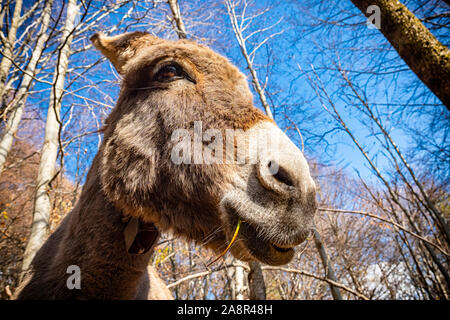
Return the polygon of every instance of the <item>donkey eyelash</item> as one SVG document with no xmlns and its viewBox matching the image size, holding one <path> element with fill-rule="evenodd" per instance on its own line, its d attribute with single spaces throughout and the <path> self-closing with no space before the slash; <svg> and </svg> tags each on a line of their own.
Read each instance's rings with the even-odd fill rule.
<svg viewBox="0 0 450 320">
<path fill-rule="evenodd" d="M 150 86 L 148 87 L 129 87 L 129 89 L 138 90 L 142 90 L 155 89 L 159 89 L 162 87 L 156 86 Z"/>
</svg>

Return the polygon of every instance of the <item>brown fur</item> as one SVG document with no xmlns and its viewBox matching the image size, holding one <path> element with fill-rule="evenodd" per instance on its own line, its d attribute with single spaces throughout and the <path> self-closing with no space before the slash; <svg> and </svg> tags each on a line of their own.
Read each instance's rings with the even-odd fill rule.
<svg viewBox="0 0 450 320">
<path fill-rule="evenodd" d="M 163 40 L 141 32 L 135 32 L 108 38 L 97 34 L 91 39 L 123 76 L 121 91 L 117 104 L 106 121 L 103 142 L 88 175 L 79 203 L 36 255 L 29 274 L 19 294 L 18 298 L 53 299 L 71 298 L 90 299 L 130 299 L 147 297 L 142 283 L 147 282 L 146 267 L 152 251 L 141 255 L 127 253 L 123 235 L 127 219 L 134 217 L 154 224 L 159 228 L 196 241 L 218 251 L 226 245 L 232 235 L 238 216 L 245 217 L 240 238 L 231 253 L 243 260 L 257 259 L 270 264 L 287 263 L 293 257 L 293 250 L 280 251 L 271 245 L 289 248 L 303 241 L 310 228 L 315 210 L 314 186 L 302 154 L 287 139 L 283 142 L 300 160 L 280 160 L 285 172 L 289 177 L 289 186 L 272 177 L 261 178 L 256 165 L 214 164 L 173 164 L 170 153 L 174 145 L 170 136 L 175 129 L 184 128 L 192 132 L 196 121 L 201 121 L 204 129 L 241 129 L 244 137 L 260 125 L 276 130 L 271 119 L 253 106 L 253 99 L 245 77 L 229 61 L 208 48 L 187 40 L 173 41 Z M 166 83 L 157 82 L 153 78 L 158 67 L 166 61 L 176 61 L 193 80 L 182 79 Z M 72 264 L 81 267 L 81 290 L 66 289 L 67 266 Z"/>
</svg>

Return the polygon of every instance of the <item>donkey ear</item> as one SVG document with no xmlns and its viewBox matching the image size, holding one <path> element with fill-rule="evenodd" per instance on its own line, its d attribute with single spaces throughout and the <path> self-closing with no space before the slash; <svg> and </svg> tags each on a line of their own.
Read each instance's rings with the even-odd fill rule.
<svg viewBox="0 0 450 320">
<path fill-rule="evenodd" d="M 90 39 L 96 48 L 100 50 L 104 56 L 108 58 L 114 66 L 117 71 L 121 74 L 125 73 L 124 67 L 127 62 L 134 56 L 139 48 L 142 47 L 140 39 L 146 37 L 144 43 L 151 42 L 148 40 L 158 39 L 144 32 L 131 32 L 115 36 L 109 37 L 101 33 L 94 34 Z"/>
</svg>

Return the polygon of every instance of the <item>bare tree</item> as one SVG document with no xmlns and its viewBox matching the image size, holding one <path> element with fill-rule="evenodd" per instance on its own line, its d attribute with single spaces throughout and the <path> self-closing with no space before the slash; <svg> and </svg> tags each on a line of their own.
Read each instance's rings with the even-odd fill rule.
<svg viewBox="0 0 450 320">
<path fill-rule="evenodd" d="M 22 0 L 18 0 L 15 4 L 14 11 L 9 30 L 8 35 L 4 42 L 2 55 L 3 55 L 0 65 L 0 100 L 4 93 L 4 89 L 7 76 L 12 63 L 13 51 L 14 45 L 16 38 L 17 30 L 20 24 L 21 16 L 22 4 Z M 6 10 L 6 5 L 2 10 Z"/>
<path fill-rule="evenodd" d="M 376 6 L 381 13 L 380 30 L 402 58 L 411 69 L 423 82 L 442 102 L 450 111 L 450 50 L 439 41 L 436 38 L 409 9 L 399 1 L 393 0 L 352 0 L 352 3 L 360 9 L 363 14 L 369 17 L 375 12 L 368 7 Z"/>
<path fill-rule="evenodd" d="M 236 13 L 236 7 L 239 3 L 235 1 L 226 0 L 225 4 L 232 27 L 234 33 L 239 45 L 239 47 L 252 77 L 252 82 L 264 109 L 269 117 L 274 118 L 270 107 L 266 99 L 265 90 L 262 86 L 253 63 L 256 52 L 260 47 L 270 39 L 281 33 L 279 32 L 272 34 L 257 45 L 249 54 L 246 43 L 248 39 L 258 33 L 269 30 L 274 27 L 274 25 L 264 29 L 253 32 L 246 36 L 244 36 L 244 32 L 256 17 L 264 13 L 262 12 L 251 17 L 246 17 L 245 12 L 249 3 L 245 0 L 243 1 L 243 14 L 241 17 L 241 21 L 238 21 L 238 16 Z"/>
<path fill-rule="evenodd" d="M 264 300 L 267 298 L 266 291 L 266 286 L 265 282 L 264 277 L 260 263 L 254 261 L 249 263 L 250 269 L 248 275 L 248 287 L 250 288 L 249 293 L 249 300 Z"/>
<path fill-rule="evenodd" d="M 24 72 L 21 84 L 16 97 L 11 101 L 7 107 L 10 111 L 10 114 L 2 135 L 0 142 L 0 173 L 2 172 L 8 154 L 10 150 L 16 133 L 19 127 L 28 94 L 28 90 L 33 80 L 38 62 L 44 49 L 44 45 L 48 38 L 47 29 L 49 26 L 53 0 L 48 0 L 45 5 L 42 15 L 42 23 L 37 37 L 37 41 L 30 60 Z"/>
<path fill-rule="evenodd" d="M 186 39 L 187 35 L 184 23 L 181 15 L 180 8 L 178 2 L 178 0 L 168 0 L 168 1 L 173 18 L 174 21 L 176 26 L 175 29 L 177 33 L 179 39 Z"/>
<path fill-rule="evenodd" d="M 22 15 L 21 14 L 23 7 L 23 0 L 16 0 L 12 17 L 9 25 L 7 37 L 0 30 L 0 38 L 3 45 L 2 56 L 0 67 L 0 103 L 8 89 L 7 82 L 8 73 L 10 69 L 14 59 L 14 46 L 16 42 L 18 28 L 33 14 L 36 9 L 40 4 L 40 1 L 36 1 L 32 7 L 28 11 Z M 8 5 L 2 6 L 1 13 L 1 24 L 3 24 L 3 17 L 5 13 L 8 9 Z"/>
<path fill-rule="evenodd" d="M 244 300 L 244 294 L 245 288 L 244 281 L 245 277 L 244 272 L 244 268 L 241 266 L 236 266 L 235 269 L 234 279 L 236 296 L 236 300 Z"/>
<path fill-rule="evenodd" d="M 53 82 L 53 86 L 50 97 L 45 132 L 44 143 L 41 152 L 41 156 L 37 180 L 36 181 L 36 188 L 33 217 L 31 232 L 24 256 L 22 269 L 25 272 L 28 268 L 36 252 L 44 242 L 48 235 L 50 223 L 50 218 L 52 207 L 49 193 L 50 189 L 50 185 L 54 178 L 58 149 L 60 147 L 60 138 L 61 124 L 60 112 L 64 89 L 65 77 L 68 69 L 73 33 L 75 29 L 75 21 L 78 15 L 79 7 L 76 0 L 69 0 L 66 12 L 66 20 L 63 27 L 58 55 Z"/>
<path fill-rule="evenodd" d="M 374 159 L 359 140 L 354 132 L 331 97 L 318 74 L 313 70 L 314 79 L 308 76 L 311 85 L 316 92 L 323 107 L 349 137 L 361 153 L 384 188 L 382 192 L 362 181 L 364 193 L 359 196 L 363 199 L 371 198 L 371 205 L 374 210 L 380 210 L 383 216 L 387 216 L 381 220 L 390 223 L 394 226 L 394 234 L 393 241 L 396 245 L 402 265 L 410 275 L 410 279 L 417 279 L 415 286 L 422 290 L 430 298 L 447 298 L 450 281 L 447 265 L 449 255 L 448 244 L 448 228 L 442 214 L 435 204 L 430 193 L 419 180 L 412 166 L 410 166 L 405 157 L 384 125 L 380 117 L 376 116 L 374 110 L 365 98 L 365 94 L 361 90 L 349 77 L 347 73 L 342 67 L 338 58 L 335 64 L 343 81 L 350 90 L 349 97 L 361 115 L 374 124 L 374 136 L 379 136 L 379 142 L 384 151 L 384 155 L 388 158 L 393 167 L 390 177 L 381 171 Z M 371 214 L 365 215 L 373 218 L 378 216 Z M 402 225 L 409 225 L 408 229 Z M 435 240 L 430 242 L 431 237 Z M 428 237 L 423 236 L 428 233 Z"/>
<path fill-rule="evenodd" d="M 315 244 L 320 256 L 323 266 L 325 270 L 325 278 L 331 280 L 331 282 L 329 282 L 332 295 L 335 300 L 342 300 L 342 297 L 340 293 L 339 289 L 335 284 L 337 281 L 335 274 L 334 269 L 331 265 L 331 262 L 329 258 L 326 250 L 325 245 L 322 240 L 319 232 L 315 228 L 314 233 L 314 240 Z"/>
</svg>

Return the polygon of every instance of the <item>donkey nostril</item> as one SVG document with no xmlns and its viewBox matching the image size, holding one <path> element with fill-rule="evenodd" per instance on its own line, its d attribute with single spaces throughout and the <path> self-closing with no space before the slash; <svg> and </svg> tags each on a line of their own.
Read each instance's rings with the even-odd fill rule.
<svg viewBox="0 0 450 320">
<path fill-rule="evenodd" d="M 270 172 L 275 179 L 284 184 L 288 186 L 294 186 L 294 184 L 288 173 L 284 168 L 279 166 L 276 162 L 273 161 L 269 161 L 268 165 L 269 169 Z"/>
</svg>

